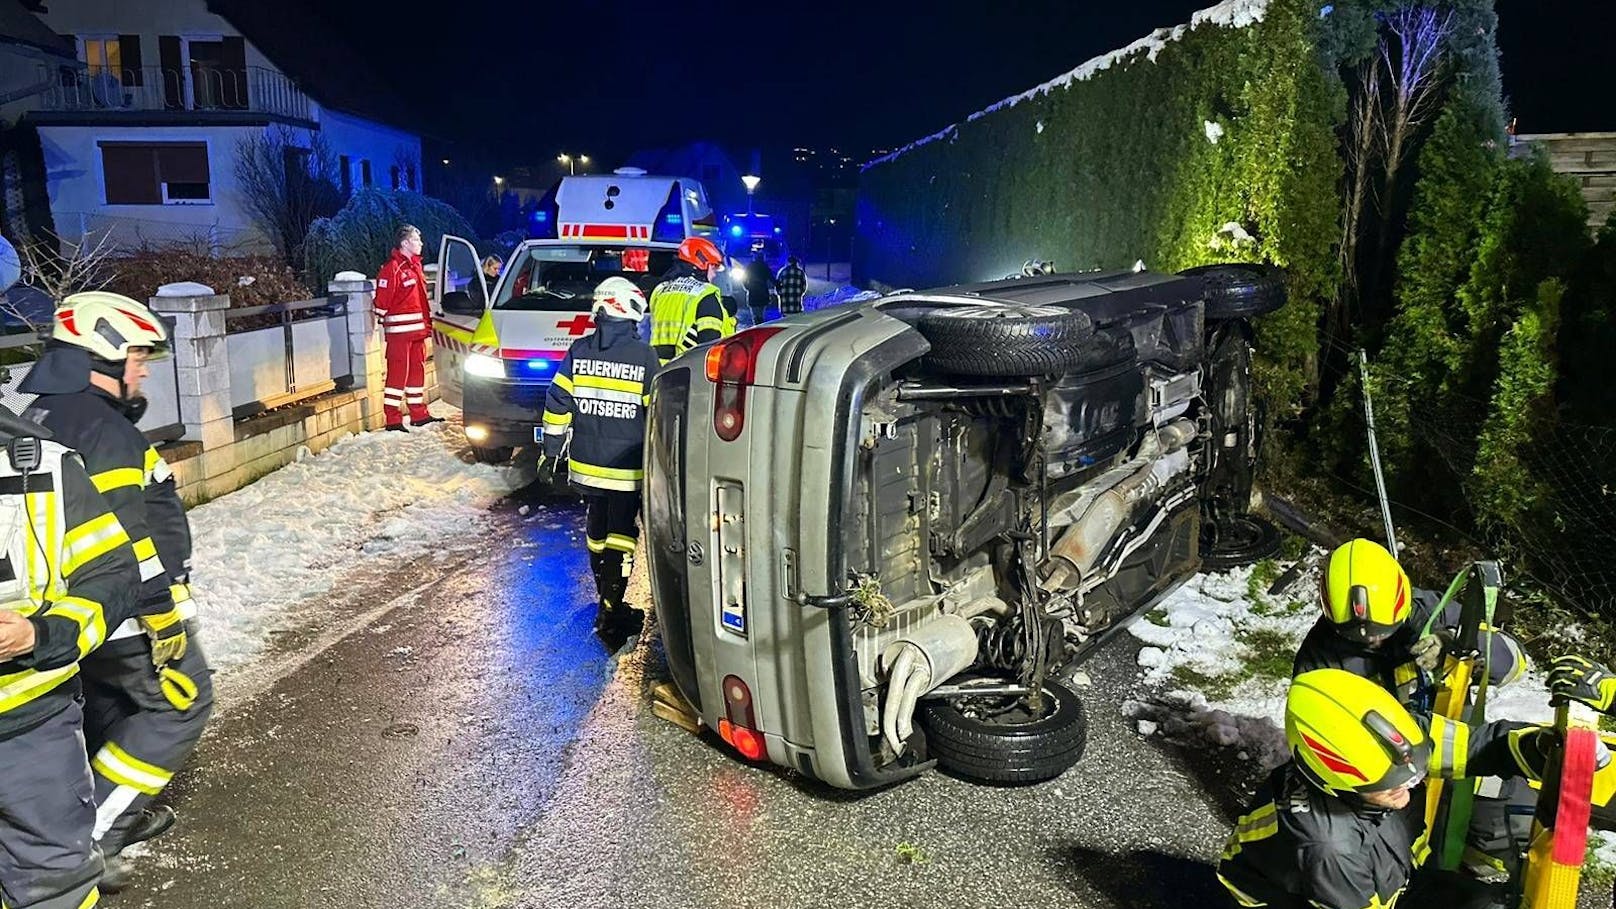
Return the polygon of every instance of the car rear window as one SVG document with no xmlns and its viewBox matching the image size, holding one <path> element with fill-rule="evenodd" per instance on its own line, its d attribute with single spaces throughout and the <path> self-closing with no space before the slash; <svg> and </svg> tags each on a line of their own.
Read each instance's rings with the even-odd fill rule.
<svg viewBox="0 0 1616 909">
<path fill-rule="evenodd" d="M 631 279 L 648 294 L 675 262 L 674 250 L 585 246 L 541 246 L 521 250 L 497 293 L 493 306 L 499 310 L 590 311 L 594 288 L 607 278 L 616 276 Z"/>
</svg>

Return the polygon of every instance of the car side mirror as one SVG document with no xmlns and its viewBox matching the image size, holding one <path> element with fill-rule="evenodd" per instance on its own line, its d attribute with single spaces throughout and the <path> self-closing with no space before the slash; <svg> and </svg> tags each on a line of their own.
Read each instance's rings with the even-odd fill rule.
<svg viewBox="0 0 1616 909">
<path fill-rule="evenodd" d="M 462 290 L 445 293 L 441 302 L 443 310 L 447 313 L 459 315 L 476 316 L 481 316 L 485 308 L 480 304 L 472 300 L 468 293 Z"/>
</svg>

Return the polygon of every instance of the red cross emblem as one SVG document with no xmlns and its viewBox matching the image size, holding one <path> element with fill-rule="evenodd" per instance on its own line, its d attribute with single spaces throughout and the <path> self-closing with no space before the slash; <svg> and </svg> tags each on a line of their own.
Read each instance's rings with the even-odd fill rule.
<svg viewBox="0 0 1616 909">
<path fill-rule="evenodd" d="M 579 314 L 571 319 L 557 323 L 558 328 L 565 329 L 569 336 L 581 336 L 594 327 L 591 316 L 587 314 Z"/>
</svg>

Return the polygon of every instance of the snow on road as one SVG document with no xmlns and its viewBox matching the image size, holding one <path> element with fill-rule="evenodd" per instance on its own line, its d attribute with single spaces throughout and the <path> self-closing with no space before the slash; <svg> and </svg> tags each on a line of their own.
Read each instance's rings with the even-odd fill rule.
<svg viewBox="0 0 1616 909">
<path fill-rule="evenodd" d="M 519 485 L 516 468 L 464 463 L 458 454 L 465 444 L 457 426 L 442 422 L 407 433 L 371 432 L 349 437 L 316 456 L 301 453 L 299 460 L 247 486 L 189 511 L 194 540 L 192 583 L 200 608 L 209 657 L 216 669 L 228 670 L 252 659 L 264 647 L 270 632 L 296 622 L 288 607 L 329 592 L 346 571 L 375 560 L 402 560 L 425 556 L 448 543 L 469 538 L 487 525 L 489 505 Z M 453 409 L 436 403 L 433 412 L 446 416 Z"/>
</svg>

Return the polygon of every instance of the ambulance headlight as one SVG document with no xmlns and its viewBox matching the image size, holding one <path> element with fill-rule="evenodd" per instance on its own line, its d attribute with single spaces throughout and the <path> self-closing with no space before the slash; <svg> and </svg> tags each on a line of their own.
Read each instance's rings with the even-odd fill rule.
<svg viewBox="0 0 1616 909">
<path fill-rule="evenodd" d="M 505 378 L 505 364 L 500 358 L 478 353 L 472 353 L 466 359 L 464 368 L 467 375 L 492 378 Z"/>
</svg>

